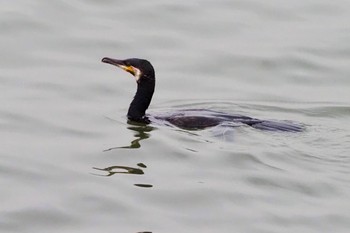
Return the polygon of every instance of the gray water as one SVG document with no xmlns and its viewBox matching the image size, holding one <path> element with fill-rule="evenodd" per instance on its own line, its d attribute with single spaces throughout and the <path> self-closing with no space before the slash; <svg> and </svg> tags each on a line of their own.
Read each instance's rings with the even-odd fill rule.
<svg viewBox="0 0 350 233">
<path fill-rule="evenodd" d="M 248 1 L 211 0 L 205 1 L 128 1 L 66 0 L 46 1 L 2 0 L 0 4 L 0 93 L 0 187 L 0 232 L 187 232 L 309 232 L 350 232 L 350 26 L 350 2 L 346 0 Z M 127 124 L 125 115 L 136 88 L 135 80 L 127 73 L 100 62 L 103 56 L 118 58 L 138 57 L 149 59 L 156 69 L 157 85 L 150 111 L 154 113 L 187 108 L 204 108 L 251 116 L 262 119 L 287 120 L 303 124 L 307 129 L 301 133 L 265 132 L 245 126 L 230 129 L 230 138 L 225 138 L 218 130 L 189 131 L 153 125 L 141 126 Z"/>
</svg>

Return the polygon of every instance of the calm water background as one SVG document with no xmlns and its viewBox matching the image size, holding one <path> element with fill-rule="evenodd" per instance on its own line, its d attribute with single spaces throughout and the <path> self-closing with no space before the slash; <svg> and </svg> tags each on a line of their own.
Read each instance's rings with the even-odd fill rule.
<svg viewBox="0 0 350 233">
<path fill-rule="evenodd" d="M 43 1 L 3 0 L 0 4 L 0 93 L 0 187 L 0 232 L 228 232 L 350 232 L 350 26 L 350 2 L 346 0 L 248 1 L 243 0 L 175 1 L 152 0 L 148 1 L 72 0 Z M 265 132 L 245 127 L 235 128 L 229 141 L 211 130 L 193 132 L 161 127 L 127 125 L 125 114 L 136 87 L 135 81 L 128 74 L 99 62 L 105 56 L 120 58 L 139 57 L 151 60 L 157 72 L 157 88 L 150 112 L 165 111 L 176 108 L 207 108 L 266 119 L 289 120 L 300 122 L 307 126 L 306 132 L 295 134 Z"/>
</svg>

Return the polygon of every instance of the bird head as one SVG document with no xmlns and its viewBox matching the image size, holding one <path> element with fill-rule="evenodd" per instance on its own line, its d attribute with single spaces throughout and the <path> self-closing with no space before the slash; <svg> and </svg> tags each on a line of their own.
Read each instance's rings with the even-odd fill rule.
<svg viewBox="0 0 350 233">
<path fill-rule="evenodd" d="M 102 59 L 102 62 L 114 65 L 132 74 L 136 79 L 137 83 L 139 83 L 146 79 L 154 79 L 155 74 L 154 69 L 150 62 L 146 60 L 143 59 L 133 58 L 122 60 L 105 57 L 105 58 Z"/>
</svg>

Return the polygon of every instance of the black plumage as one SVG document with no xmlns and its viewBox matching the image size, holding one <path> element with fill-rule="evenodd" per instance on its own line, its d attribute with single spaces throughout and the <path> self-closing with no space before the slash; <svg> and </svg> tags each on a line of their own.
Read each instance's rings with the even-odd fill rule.
<svg viewBox="0 0 350 233">
<path fill-rule="evenodd" d="M 129 120 L 144 123 L 150 123 L 153 121 L 166 121 L 166 124 L 170 124 L 185 129 L 196 130 L 215 126 L 226 123 L 241 123 L 258 129 L 276 131 L 299 132 L 303 130 L 303 127 L 297 124 L 286 122 L 278 122 L 265 120 L 261 120 L 241 115 L 234 115 L 210 110 L 200 109 L 194 109 L 177 111 L 166 114 L 162 114 L 158 116 L 149 116 L 145 113 L 151 102 L 155 88 L 155 72 L 153 66 L 149 61 L 142 59 L 134 58 L 123 60 L 114 59 L 105 57 L 102 62 L 111 64 L 121 68 L 135 76 L 137 83 L 137 91 L 129 107 L 128 113 L 127 115 Z"/>
</svg>

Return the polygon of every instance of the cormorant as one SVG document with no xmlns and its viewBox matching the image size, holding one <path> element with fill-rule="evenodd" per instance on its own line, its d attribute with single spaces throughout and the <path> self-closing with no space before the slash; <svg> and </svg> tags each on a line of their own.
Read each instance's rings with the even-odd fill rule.
<svg viewBox="0 0 350 233">
<path fill-rule="evenodd" d="M 233 124 L 242 123 L 258 129 L 276 131 L 299 132 L 303 130 L 303 127 L 299 125 L 287 122 L 278 122 L 266 120 L 262 120 L 240 115 L 233 115 L 221 112 L 209 110 L 199 109 L 182 110 L 167 114 L 163 114 L 156 116 L 152 116 L 145 113 L 151 102 L 155 87 L 155 72 L 153 67 L 149 61 L 143 59 L 133 58 L 121 60 L 105 57 L 102 62 L 114 65 L 132 74 L 136 78 L 137 86 L 137 91 L 129 107 L 127 115 L 128 119 L 135 122 L 147 123 L 163 121 L 161 124 L 170 125 L 168 124 L 184 129 L 202 129 L 223 124 Z"/>
</svg>

